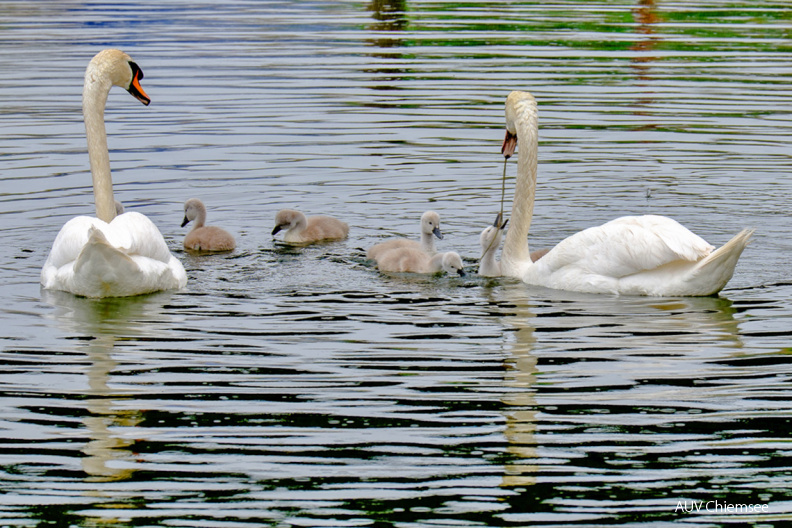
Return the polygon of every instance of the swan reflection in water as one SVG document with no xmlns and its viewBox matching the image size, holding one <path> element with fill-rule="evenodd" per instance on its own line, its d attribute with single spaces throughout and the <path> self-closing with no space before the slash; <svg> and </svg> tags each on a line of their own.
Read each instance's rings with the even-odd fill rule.
<svg viewBox="0 0 792 528">
<path fill-rule="evenodd" d="M 89 362 L 86 370 L 87 382 L 83 400 L 86 412 L 82 420 L 90 439 L 82 450 L 85 455 L 81 460 L 86 482 L 111 482 L 129 480 L 132 476 L 137 464 L 134 446 L 142 435 L 135 433 L 134 428 L 143 422 L 145 411 L 124 403 L 133 401 L 134 395 L 129 389 L 112 387 L 112 374 L 119 363 L 113 356 L 117 354 L 116 343 L 121 338 L 145 335 L 150 338 L 151 329 L 165 326 L 150 324 L 152 320 L 169 318 L 162 307 L 172 300 L 170 292 L 127 298 L 89 299 L 54 290 L 42 290 L 42 300 L 56 308 L 50 316 L 61 328 L 84 337 L 75 348 L 75 352 L 87 354 Z M 86 493 L 106 496 L 113 491 L 86 491 Z"/>
<path fill-rule="evenodd" d="M 87 372 L 89 388 L 85 402 L 85 406 L 88 413 L 83 419 L 84 424 L 90 433 L 90 440 L 82 450 L 86 456 L 81 459 L 83 469 L 87 476 L 86 482 L 107 482 L 128 480 L 134 474 L 134 456 L 133 449 L 136 439 L 117 430 L 131 430 L 143 420 L 143 412 L 138 409 L 125 409 L 118 406 L 122 401 L 131 399 L 131 395 L 111 388 L 109 384 L 112 372 L 118 364 L 113 358 L 113 337 L 103 335 L 87 344 L 86 349 L 90 362 Z"/>
<path fill-rule="evenodd" d="M 542 427 L 551 424 L 558 426 L 575 419 L 553 411 L 555 407 L 588 405 L 598 408 L 616 405 L 628 407 L 662 406 L 680 402 L 706 407 L 700 387 L 694 383 L 675 386 L 671 395 L 664 379 L 695 378 L 720 378 L 723 365 L 717 361 L 742 356 L 743 345 L 732 302 L 722 297 L 686 298 L 607 297 L 544 289 L 533 290 L 506 284 L 490 295 L 504 305 L 503 326 L 514 330 L 504 333 L 505 357 L 504 433 L 509 461 L 505 464 L 501 486 L 513 488 L 536 484 L 537 475 L 548 472 L 539 465 L 539 451 L 551 447 L 542 445 Z M 668 420 L 666 415 L 641 414 L 650 423 Z M 662 381 L 642 384 L 648 378 Z M 597 418 L 587 414 L 595 424 Z M 565 388 L 578 389 L 566 393 Z"/>
<path fill-rule="evenodd" d="M 532 310 L 526 291 L 520 287 L 506 287 L 499 293 L 500 301 L 514 306 L 510 314 L 503 317 L 504 328 L 513 328 L 514 332 L 504 333 L 511 338 L 505 345 L 507 349 L 504 384 L 507 390 L 504 397 L 505 410 L 504 415 L 506 428 L 504 433 L 510 462 L 505 465 L 501 485 L 505 487 L 525 486 L 535 484 L 539 467 L 533 462 L 537 459 L 536 420 L 538 409 L 536 400 L 537 364 L 537 357 L 534 353 L 536 338 L 534 331 L 536 325 L 535 314 Z"/>
</svg>

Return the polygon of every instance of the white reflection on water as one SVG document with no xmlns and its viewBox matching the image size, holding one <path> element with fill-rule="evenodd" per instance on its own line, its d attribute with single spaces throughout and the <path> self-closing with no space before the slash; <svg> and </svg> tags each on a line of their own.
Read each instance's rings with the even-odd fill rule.
<svg viewBox="0 0 792 528">
<path fill-rule="evenodd" d="M 514 328 L 511 338 L 505 345 L 509 354 L 504 362 L 505 374 L 504 384 L 506 389 L 504 397 L 505 438 L 508 443 L 507 452 L 512 456 L 512 462 L 505 465 L 502 485 L 511 487 L 535 485 L 539 471 L 537 442 L 536 435 L 537 425 L 536 415 L 538 411 L 535 386 L 538 380 L 537 358 L 534 350 L 537 340 L 534 331 L 537 316 L 531 310 L 530 302 L 523 292 L 519 292 L 515 289 L 504 290 L 506 301 L 515 305 L 514 312 L 503 318 L 504 326 Z"/>
<path fill-rule="evenodd" d="M 56 308 L 47 317 L 53 319 L 66 333 L 84 337 L 85 341 L 74 348 L 74 352 L 87 355 L 86 375 L 88 387 L 58 388 L 74 395 L 86 395 L 79 399 L 79 406 L 87 411 L 82 420 L 90 439 L 81 451 L 86 455 L 80 460 L 88 482 L 108 482 L 128 480 L 133 475 L 134 445 L 138 436 L 133 430 L 143 419 L 143 410 L 125 406 L 123 402 L 134 398 L 135 394 L 123 388 L 114 388 L 111 383 L 113 372 L 119 364 L 114 355 L 124 352 L 115 348 L 117 343 L 123 345 L 124 341 L 154 338 L 150 331 L 160 325 L 171 326 L 175 319 L 162 309 L 171 299 L 171 292 L 124 299 L 90 299 L 78 297 L 59 291 L 42 290 L 42 300 Z M 105 495 L 99 491 L 87 493 L 100 497 Z"/>
</svg>

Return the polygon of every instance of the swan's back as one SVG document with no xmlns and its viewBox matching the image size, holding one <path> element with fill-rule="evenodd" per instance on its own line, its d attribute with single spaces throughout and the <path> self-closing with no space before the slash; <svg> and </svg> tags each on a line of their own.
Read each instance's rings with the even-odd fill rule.
<svg viewBox="0 0 792 528">
<path fill-rule="evenodd" d="M 418 247 L 396 247 L 383 252 L 379 253 L 376 259 L 378 268 L 382 271 L 389 272 L 422 273 L 432 273 L 429 266 L 431 257 L 424 252 Z"/>
<path fill-rule="evenodd" d="M 204 226 L 190 231 L 185 237 L 183 245 L 187 249 L 194 251 L 221 252 L 234 250 L 236 246 L 234 237 L 228 231 L 216 226 Z"/>
<path fill-rule="evenodd" d="M 583 268 L 590 273 L 617 278 L 660 267 L 675 261 L 696 262 L 713 251 L 714 247 L 674 220 L 666 217 L 651 215 L 621 217 L 599 226 L 592 227 L 579 232 L 563 240 L 547 255 L 542 259 L 545 265 L 557 269 L 571 265 Z"/>
<path fill-rule="evenodd" d="M 187 277 L 183 266 L 170 252 L 161 234 L 151 220 L 136 211 L 119 215 L 109 224 L 95 218 L 83 216 L 74 218 L 66 223 L 57 236 L 41 274 L 41 283 L 44 288 L 60 290 L 88 297 L 120 297 L 148 293 L 161 290 L 182 288 L 186 285 Z"/>
<path fill-rule="evenodd" d="M 341 240 L 347 237 L 349 232 L 349 227 L 347 223 L 333 217 L 325 215 L 315 215 L 307 218 L 307 227 L 300 235 L 300 242 L 315 242 L 324 241 Z"/>
<path fill-rule="evenodd" d="M 731 260 L 731 268 L 714 272 L 714 266 L 709 270 L 714 277 L 705 277 L 706 273 L 697 271 L 713 252 L 714 247 L 674 220 L 666 217 L 649 215 L 637 217 L 622 217 L 602 225 L 586 229 L 569 237 L 561 242 L 526 271 L 523 278 L 526 282 L 553 288 L 593 293 L 607 293 L 631 295 L 712 295 L 721 290 L 731 276 L 737 258 Z M 735 237 L 739 242 L 731 242 L 720 249 L 738 257 L 747 243 L 750 233 L 744 236 Z"/>
<path fill-rule="evenodd" d="M 428 254 L 427 248 L 424 248 L 420 242 L 404 238 L 395 238 L 379 243 L 369 248 L 366 255 L 368 259 L 377 260 L 382 254 L 395 249 L 406 248 L 410 248 L 422 251 Z"/>
</svg>

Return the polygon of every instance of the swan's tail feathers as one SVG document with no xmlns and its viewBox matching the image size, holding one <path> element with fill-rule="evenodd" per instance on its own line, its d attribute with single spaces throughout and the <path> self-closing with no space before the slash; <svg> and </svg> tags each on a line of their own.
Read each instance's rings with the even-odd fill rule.
<svg viewBox="0 0 792 528">
<path fill-rule="evenodd" d="M 139 266 L 122 250 L 111 245 L 102 231 L 92 226 L 89 230 L 89 238 L 76 260 L 74 264 L 74 280 L 78 287 L 79 294 L 91 297 L 121 296 L 128 295 L 127 293 L 117 293 L 118 289 L 139 273 Z"/>
<path fill-rule="evenodd" d="M 700 296 L 714 295 L 721 291 L 732 277 L 738 260 L 754 232 L 754 228 L 743 230 L 722 246 L 711 253 L 695 265 L 689 277 L 690 282 L 699 285 L 701 289 Z"/>
</svg>

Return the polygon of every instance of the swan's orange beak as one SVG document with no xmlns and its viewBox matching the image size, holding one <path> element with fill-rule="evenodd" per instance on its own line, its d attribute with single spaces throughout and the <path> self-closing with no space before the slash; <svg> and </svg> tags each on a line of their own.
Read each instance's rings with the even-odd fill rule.
<svg viewBox="0 0 792 528">
<path fill-rule="evenodd" d="M 512 133 L 507 130 L 504 141 L 502 147 L 502 153 L 504 157 L 508 159 L 513 155 L 516 148 L 517 142 L 517 135 Z"/>
<path fill-rule="evenodd" d="M 129 62 L 131 69 L 132 67 L 133 77 L 128 89 L 129 93 L 145 105 L 148 106 L 151 101 L 141 86 L 140 83 L 144 76 L 142 71 L 135 62 Z"/>
</svg>

